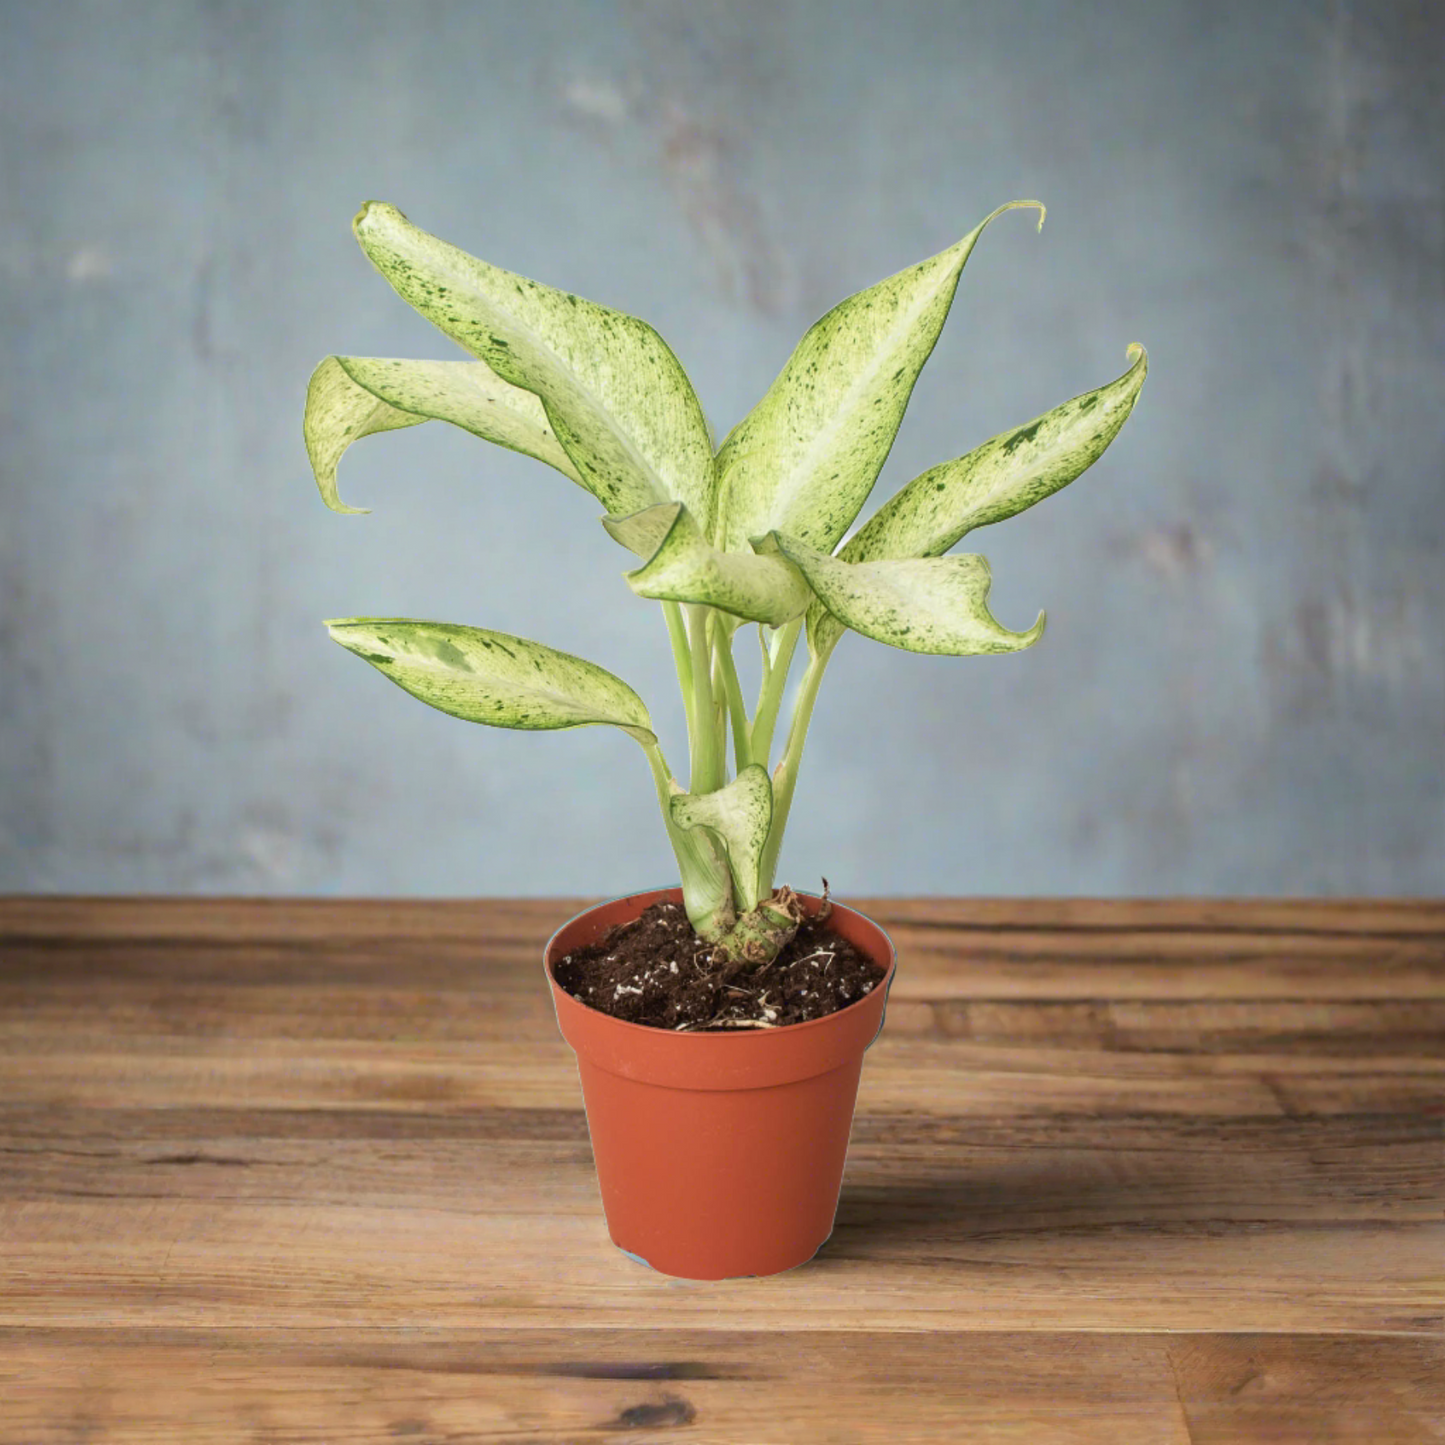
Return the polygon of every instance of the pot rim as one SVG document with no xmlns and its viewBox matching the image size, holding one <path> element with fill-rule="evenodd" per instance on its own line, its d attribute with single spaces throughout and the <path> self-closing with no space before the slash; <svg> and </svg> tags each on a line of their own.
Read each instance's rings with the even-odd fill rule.
<svg viewBox="0 0 1445 1445">
<path fill-rule="evenodd" d="M 634 889 L 589 905 L 563 922 L 549 938 L 544 949 L 544 968 L 549 984 L 555 991 L 591 1014 L 606 1020 L 608 1024 L 649 1036 L 663 1036 L 682 1039 L 698 1038 L 726 1045 L 725 1040 L 756 1047 L 757 1031 L 741 1029 L 728 1033 L 677 1032 L 618 1018 L 570 994 L 557 980 L 553 972 L 553 955 L 557 939 L 568 927 L 589 914 L 616 903 L 658 893 L 682 892 L 680 882 L 648 888 Z M 872 990 L 832 1013 L 798 1023 L 783 1025 L 764 1032 L 774 1037 L 782 1035 L 794 1036 L 803 1031 L 833 1025 L 854 1008 L 867 1005 L 880 991 L 886 1003 L 897 960 L 896 948 L 890 935 L 876 920 L 847 904 L 839 902 L 829 894 L 829 901 L 863 919 L 883 937 L 887 946 L 886 972 Z M 822 895 L 811 891 L 794 889 L 799 896 L 822 900 Z"/>
</svg>

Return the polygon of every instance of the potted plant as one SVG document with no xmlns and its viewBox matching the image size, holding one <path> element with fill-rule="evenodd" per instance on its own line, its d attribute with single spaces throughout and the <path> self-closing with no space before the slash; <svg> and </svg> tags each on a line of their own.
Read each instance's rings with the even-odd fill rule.
<svg viewBox="0 0 1445 1445">
<path fill-rule="evenodd" d="M 839 548 L 871 491 L 978 236 L 1002 212 L 1039 202 L 1002 205 L 955 245 L 841 302 L 812 326 L 758 405 L 718 445 L 680 362 L 646 322 L 487 264 L 419 229 L 391 204 L 367 203 L 352 224 L 362 250 L 398 294 L 475 359 L 440 361 L 327 356 L 310 378 L 303 426 L 308 453 L 325 505 L 344 514 L 335 476 L 342 452 L 362 436 L 437 419 L 548 464 L 601 503 L 603 529 L 639 560 L 624 576 L 634 595 L 660 602 L 682 690 L 690 755 L 685 789 L 664 757 L 646 704 L 626 682 L 593 663 L 529 640 L 466 625 L 401 618 L 337 618 L 325 624 L 335 640 L 430 706 L 475 723 L 539 731 L 610 723 L 638 742 L 650 768 L 681 885 L 618 898 L 575 917 L 545 946 L 543 962 L 563 1036 L 575 1048 L 608 1229 L 618 1247 L 667 1274 L 700 1279 L 777 1273 L 809 1260 L 832 1232 L 864 1051 L 879 1032 L 896 961 L 885 933 L 857 911 L 774 882 L 811 713 L 830 657 L 846 630 L 907 651 L 957 656 L 1020 651 L 1043 635 L 1044 612 L 1027 631 L 1008 631 L 989 612 L 990 567 L 981 555 L 944 555 L 971 530 L 1012 517 L 1070 483 L 1100 456 L 1126 421 L 1146 376 L 1147 355 L 1133 344 L 1123 375 L 914 478 Z M 732 650 L 743 624 L 756 623 L 762 651 L 760 695 L 748 713 Z M 774 743 L 790 664 L 805 632 L 808 660 L 775 764 Z"/>
</svg>

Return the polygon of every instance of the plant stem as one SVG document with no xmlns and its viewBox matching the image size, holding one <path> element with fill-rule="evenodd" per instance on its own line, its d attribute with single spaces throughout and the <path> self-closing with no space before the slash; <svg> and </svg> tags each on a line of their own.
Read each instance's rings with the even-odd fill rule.
<svg viewBox="0 0 1445 1445">
<path fill-rule="evenodd" d="M 725 924 L 731 921 L 733 888 L 730 870 L 725 858 L 709 836 L 701 829 L 682 830 L 671 821 L 670 799 L 679 789 L 675 783 L 659 743 L 642 744 L 653 774 L 663 818 L 679 867 L 687 911 L 694 928 L 707 927 L 710 921 L 720 915 Z"/>
<path fill-rule="evenodd" d="M 811 714 L 832 648 L 811 657 L 793 713 L 783 758 L 775 771 L 773 781 L 773 817 L 760 868 L 760 884 L 765 895 L 772 892 L 777 862 L 787 821 Z"/>
<path fill-rule="evenodd" d="M 732 640 L 727 634 L 726 625 L 720 615 L 715 618 L 715 642 L 730 714 L 733 737 L 736 772 L 741 773 L 752 761 L 751 732 L 742 695 L 740 683 L 732 650 Z"/>
<path fill-rule="evenodd" d="M 719 637 L 719 617 L 714 612 L 710 618 L 708 631 L 712 672 L 711 684 L 713 697 L 718 786 L 723 786 L 727 780 L 727 769 L 726 762 L 729 725 L 729 714 L 726 685 L 723 675 L 721 656 L 724 644 Z"/>
<path fill-rule="evenodd" d="M 681 687 L 688 725 L 690 747 L 693 732 L 692 663 L 685 623 L 678 602 L 665 600 L 661 602 L 669 633 L 675 666 Z"/>
<path fill-rule="evenodd" d="M 642 743 L 643 748 L 652 772 L 664 818 L 670 833 L 674 831 L 670 813 L 669 800 L 672 795 L 672 775 L 664 756 L 659 742 L 654 741 L 652 744 Z"/>
<path fill-rule="evenodd" d="M 690 791 L 696 794 L 711 792 L 723 785 L 722 739 L 718 736 L 712 684 L 712 664 L 708 623 L 709 607 L 687 603 L 688 629 L 692 660 L 694 729 Z"/>
<path fill-rule="evenodd" d="M 802 616 L 785 625 L 765 660 L 762 681 L 751 733 L 751 758 L 769 768 L 773 735 L 795 649 L 806 617 Z"/>
</svg>

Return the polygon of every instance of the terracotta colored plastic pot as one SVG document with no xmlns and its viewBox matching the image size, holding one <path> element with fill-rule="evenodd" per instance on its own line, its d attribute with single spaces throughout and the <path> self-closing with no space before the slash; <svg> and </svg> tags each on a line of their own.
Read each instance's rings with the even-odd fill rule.
<svg viewBox="0 0 1445 1445">
<path fill-rule="evenodd" d="M 553 975 L 553 962 L 602 937 L 611 926 L 634 919 L 656 901 L 683 901 L 679 887 L 627 895 L 589 909 L 569 921 L 549 941 L 543 959 L 562 1035 L 575 1051 L 606 1221 L 612 1242 L 641 1262 L 671 1277 L 709 1280 L 780 1273 L 811 1260 L 833 1231 L 864 1053 L 881 1030 L 896 961 L 891 942 L 882 929 L 862 914 L 834 902 L 830 926 L 888 972 L 865 996 L 831 1015 L 800 1024 L 730 1033 L 675 1032 L 622 1021 L 589 1007 L 562 989 Z M 810 915 L 822 904 L 816 895 L 800 895 Z"/>
</svg>

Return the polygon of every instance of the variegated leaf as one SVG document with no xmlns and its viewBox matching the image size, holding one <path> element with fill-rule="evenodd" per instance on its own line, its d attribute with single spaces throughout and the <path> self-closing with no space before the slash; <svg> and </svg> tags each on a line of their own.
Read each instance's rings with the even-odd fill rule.
<svg viewBox="0 0 1445 1445">
<path fill-rule="evenodd" d="M 603 528 L 619 543 L 645 561 L 653 557 L 668 536 L 683 506 L 675 501 L 658 504 L 627 516 L 603 516 L 602 521 Z"/>
<path fill-rule="evenodd" d="M 980 234 L 993 218 L 1010 208 L 1037 207 L 1042 228 L 1044 209 L 1037 201 L 1015 201 L 997 209 L 953 247 L 841 302 L 811 327 L 761 401 L 727 437 L 717 457 L 719 510 L 715 532 L 729 551 L 743 551 L 749 539 L 776 529 L 830 553 L 862 508 L 891 447 L 918 376 L 934 346 L 949 311 L 962 270 Z"/>
<path fill-rule="evenodd" d="M 351 618 L 328 620 L 325 624 L 334 640 L 368 662 L 403 689 L 442 712 L 473 722 L 512 729 L 545 730 L 604 724 L 618 726 L 646 745 L 655 741 L 645 703 L 626 683 L 596 664 L 519 637 L 462 625 L 405 618 Z"/>
<path fill-rule="evenodd" d="M 1100 458 L 1129 417 L 1147 375 L 1147 351 L 1135 342 L 1126 351 L 1133 364 L 1117 380 L 1074 398 L 1026 424 L 998 435 L 962 457 L 927 470 L 899 491 L 839 551 L 838 558 L 850 562 L 940 556 L 972 530 L 1012 517 L 1067 486 Z M 808 641 L 815 652 L 829 648 L 841 637 L 842 625 L 816 602 L 808 614 Z"/>
<path fill-rule="evenodd" d="M 1041 610 L 1034 626 L 1018 634 L 1001 626 L 986 607 L 992 576 L 986 558 L 975 555 L 853 563 L 816 551 L 774 532 L 760 546 L 777 548 L 804 572 L 823 606 L 840 623 L 872 639 L 911 652 L 946 655 L 971 655 L 1012 652 L 1032 645 L 1044 632 L 1045 614 Z"/>
<path fill-rule="evenodd" d="M 772 785 L 766 768 L 754 763 L 741 771 L 734 780 L 719 790 L 704 794 L 678 794 L 668 802 L 673 823 L 683 830 L 701 827 L 711 830 L 724 846 L 739 894 L 738 902 L 741 913 L 755 909 L 761 895 L 760 866 L 772 819 L 773 808 Z"/>
<path fill-rule="evenodd" d="M 647 559 L 644 566 L 624 575 L 635 594 L 652 599 L 704 604 L 719 609 L 733 617 L 778 626 L 803 614 L 814 595 L 799 571 L 782 556 L 722 552 L 710 546 L 690 514 L 682 503 L 667 503 L 624 518 L 603 518 L 603 525 L 614 538 Z M 652 543 L 650 554 L 642 549 Z"/>
<path fill-rule="evenodd" d="M 712 515 L 714 467 L 711 440 L 701 407 L 680 362 L 656 331 L 642 320 L 490 265 L 416 227 L 394 206 L 371 201 L 356 217 L 353 228 L 365 253 L 403 299 L 509 383 L 539 396 L 549 423 L 586 485 L 612 514 L 625 515 L 670 499 L 684 501 L 700 518 Z"/>
<path fill-rule="evenodd" d="M 482 363 L 332 356 L 319 363 L 309 382 L 303 427 L 308 454 L 324 502 L 334 511 L 353 514 L 370 512 L 340 503 L 335 474 L 340 458 L 351 444 L 367 435 L 436 420 L 450 422 L 482 438 L 547 463 L 579 485 L 586 485 L 548 426 L 542 403 L 534 394 L 508 384 Z"/>
<path fill-rule="evenodd" d="M 929 469 L 889 499 L 838 555 L 850 561 L 942 555 L 971 530 L 1003 520 L 1031 507 L 1077 478 L 1103 454 L 1130 414 L 1147 375 L 1147 353 L 1136 342 L 1127 348 L 1132 364 L 1123 375 L 1103 387 L 1074 398 L 1026 424 L 994 437 L 963 457 Z"/>
</svg>

